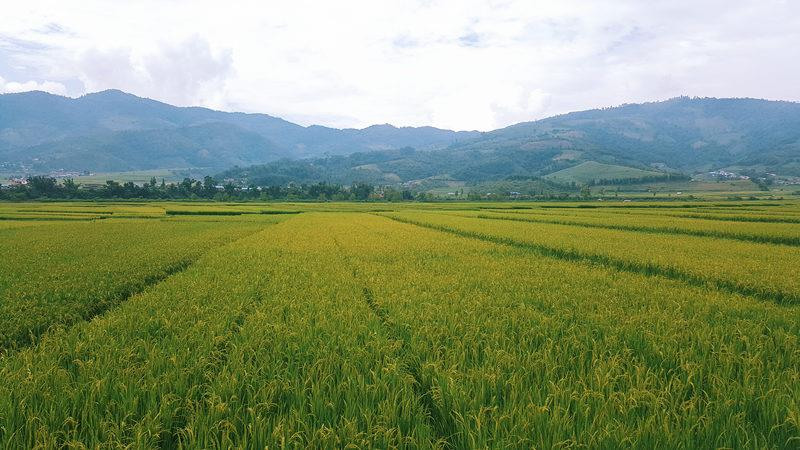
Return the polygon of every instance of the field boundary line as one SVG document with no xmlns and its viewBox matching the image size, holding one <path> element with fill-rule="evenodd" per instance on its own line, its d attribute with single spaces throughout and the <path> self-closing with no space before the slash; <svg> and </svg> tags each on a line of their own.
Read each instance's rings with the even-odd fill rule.
<svg viewBox="0 0 800 450">
<path fill-rule="evenodd" d="M 755 289 L 735 283 L 723 280 L 700 277 L 674 267 L 669 267 L 648 263 L 641 263 L 623 260 L 600 254 L 593 254 L 543 245 L 523 242 L 512 239 L 475 232 L 387 215 L 375 214 L 391 220 L 464 237 L 513 247 L 534 252 L 543 256 L 562 260 L 592 264 L 611 268 L 619 271 L 651 276 L 658 276 L 682 282 L 692 286 L 707 288 L 711 287 L 722 291 L 771 302 L 781 305 L 795 305 L 800 303 L 800 296 L 781 291 L 763 290 Z"/>
<path fill-rule="evenodd" d="M 458 448 L 453 440 L 456 435 L 453 417 L 450 411 L 442 412 L 436 405 L 433 394 L 433 386 L 421 376 L 419 359 L 409 355 L 407 343 L 394 329 L 398 326 L 389 316 L 388 311 L 377 302 L 373 291 L 363 282 L 362 277 L 359 273 L 357 267 L 346 253 L 343 247 L 336 237 L 332 237 L 334 242 L 356 281 L 361 285 L 363 299 L 380 323 L 383 330 L 389 338 L 399 342 L 399 348 L 395 356 L 399 359 L 403 371 L 413 379 L 412 388 L 420 406 L 425 412 L 426 420 L 437 438 L 438 443 L 447 448 Z"/>
<path fill-rule="evenodd" d="M 497 217 L 484 214 L 480 214 L 473 216 L 463 216 L 456 214 L 447 214 L 452 216 L 470 218 L 549 224 L 614 230 L 647 233 L 651 234 L 680 235 L 726 239 L 755 243 L 794 246 L 800 246 L 800 237 L 795 238 L 789 237 L 775 237 L 696 230 L 666 227 L 662 227 L 585 223 L 566 220 L 545 219 L 522 217 Z"/>
<path fill-rule="evenodd" d="M 705 211 L 701 210 L 684 212 L 672 211 L 660 211 L 641 209 L 629 212 L 616 210 L 610 210 L 602 211 L 596 208 L 593 212 L 626 216 L 642 215 L 643 216 L 669 218 L 684 218 L 701 220 L 733 222 L 756 223 L 773 223 L 796 224 L 800 223 L 800 217 L 780 216 L 769 217 L 767 216 L 760 216 L 755 211 L 753 216 L 739 215 L 740 216 L 730 215 L 727 216 L 722 214 L 743 213 L 740 209 L 739 211 L 734 210 L 721 212 L 717 211 Z M 591 212 L 591 209 L 585 210 Z"/>
<path fill-rule="evenodd" d="M 771 217 L 749 217 L 741 216 L 737 217 L 723 216 L 715 216 L 711 214 L 703 216 L 702 213 L 696 213 L 696 215 L 690 214 L 681 214 L 669 215 L 672 217 L 697 219 L 702 220 L 712 220 L 736 222 L 759 223 L 777 223 L 800 224 L 800 218 L 780 217 L 773 218 Z"/>
<path fill-rule="evenodd" d="M 56 216 L 50 217 L 41 215 L 34 217 L 14 217 L 0 216 L 0 221 L 42 221 L 65 222 L 88 222 L 107 219 L 108 218 L 113 218 L 109 216 L 87 217 L 62 217 Z"/>
</svg>

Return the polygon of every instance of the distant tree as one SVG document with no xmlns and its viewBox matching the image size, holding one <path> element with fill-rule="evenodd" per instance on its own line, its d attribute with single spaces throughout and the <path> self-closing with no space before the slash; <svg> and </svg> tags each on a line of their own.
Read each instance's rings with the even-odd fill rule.
<svg viewBox="0 0 800 450">
<path fill-rule="evenodd" d="M 41 176 L 34 176 L 26 178 L 29 187 L 35 196 L 41 196 L 50 197 L 57 193 L 58 189 L 56 179 L 51 177 Z"/>
<path fill-rule="evenodd" d="M 122 196 L 123 190 L 121 185 L 117 182 L 113 180 L 107 180 L 103 188 L 103 193 L 106 198 L 117 198 Z"/>
<path fill-rule="evenodd" d="M 72 198 L 76 197 L 79 192 L 78 192 L 80 185 L 74 182 L 73 178 L 66 178 L 63 182 L 63 190 L 67 197 Z"/>
<path fill-rule="evenodd" d="M 203 180 L 203 191 L 205 197 L 210 198 L 216 193 L 216 186 L 217 182 L 213 177 L 209 176 L 205 176 Z"/>
<path fill-rule="evenodd" d="M 356 200 L 367 200 L 374 191 L 374 186 L 364 183 L 357 183 L 352 186 L 350 190 Z"/>
</svg>

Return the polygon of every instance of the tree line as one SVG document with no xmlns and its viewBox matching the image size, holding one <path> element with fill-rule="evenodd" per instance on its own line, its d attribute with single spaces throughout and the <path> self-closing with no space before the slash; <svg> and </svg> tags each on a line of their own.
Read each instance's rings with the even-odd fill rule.
<svg viewBox="0 0 800 450">
<path fill-rule="evenodd" d="M 657 182 L 680 181 L 690 181 L 691 177 L 685 174 L 671 173 L 660 175 L 654 175 L 639 177 L 626 178 L 594 179 L 587 183 L 588 186 L 621 185 L 626 185 L 641 184 Z"/>
<path fill-rule="evenodd" d="M 349 186 L 324 183 L 277 186 L 252 186 L 243 187 L 228 183 L 221 185 L 215 178 L 207 176 L 202 180 L 187 178 L 178 183 L 166 183 L 163 179 L 160 183 L 153 177 L 149 182 L 140 185 L 130 182 L 121 183 L 110 180 L 101 186 L 83 186 L 68 178 L 59 183 L 57 179 L 45 176 L 31 176 L 26 179 L 27 183 L 8 186 L 3 186 L 0 190 L 0 200 L 69 199 L 89 200 L 98 199 L 156 199 L 160 200 L 181 199 L 200 199 L 224 201 L 239 200 L 278 200 L 363 201 L 374 199 L 397 200 L 410 200 L 415 199 L 414 195 L 409 191 L 388 188 L 379 190 L 375 186 L 365 183 L 356 183 Z"/>
</svg>

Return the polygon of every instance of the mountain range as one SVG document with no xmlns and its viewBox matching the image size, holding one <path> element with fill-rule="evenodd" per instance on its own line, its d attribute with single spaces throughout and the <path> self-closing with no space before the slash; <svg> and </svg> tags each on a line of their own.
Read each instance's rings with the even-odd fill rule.
<svg viewBox="0 0 800 450">
<path fill-rule="evenodd" d="M 377 183 L 412 182 L 423 185 L 434 180 L 477 182 L 514 178 L 543 177 L 572 168 L 591 173 L 582 175 L 584 179 L 609 179 L 627 172 L 631 177 L 652 178 L 655 174 L 690 174 L 721 169 L 758 174 L 771 173 L 788 176 L 800 176 L 800 103 L 749 99 L 679 98 L 664 101 L 577 112 L 519 124 L 482 134 L 474 139 L 454 143 L 445 148 L 428 151 L 406 148 L 302 160 L 283 160 L 263 165 L 228 170 L 220 176 L 256 184 L 278 184 L 290 181 L 302 182 L 327 181 L 343 183 L 362 181 Z"/>
<path fill-rule="evenodd" d="M 361 129 L 338 129 L 319 126 L 304 127 L 269 115 L 221 112 L 199 107 L 178 107 L 114 90 L 107 90 L 74 99 L 36 91 L 23 93 L 0 95 L 0 162 L 19 164 L 35 171 L 62 170 L 82 170 L 110 172 L 171 168 L 203 168 L 209 171 L 226 169 L 233 166 L 263 163 L 283 158 L 299 158 L 388 149 L 410 146 L 423 149 L 440 147 L 478 136 L 478 132 L 456 132 L 429 127 L 400 128 L 389 125 L 376 125 Z"/>
<path fill-rule="evenodd" d="M 789 176 L 800 176 L 800 103 L 752 99 L 676 98 L 665 101 L 575 112 L 486 132 L 444 130 L 430 127 L 402 128 L 382 124 L 361 129 L 338 129 L 319 126 L 301 126 L 270 115 L 221 112 L 199 107 L 177 107 L 111 89 L 74 99 L 38 92 L 0 95 L 0 163 L 35 172 L 59 169 L 109 172 L 154 169 L 199 168 L 229 178 L 261 184 L 314 181 L 395 183 L 441 179 L 481 182 L 516 177 L 542 177 L 577 165 L 583 168 L 620 167 L 639 170 L 641 174 L 666 173 L 695 173 L 714 170 L 769 172 Z"/>
</svg>

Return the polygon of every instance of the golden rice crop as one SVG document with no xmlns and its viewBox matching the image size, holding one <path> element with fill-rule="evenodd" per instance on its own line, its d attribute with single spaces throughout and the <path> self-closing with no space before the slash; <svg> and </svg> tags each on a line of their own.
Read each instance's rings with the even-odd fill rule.
<svg viewBox="0 0 800 450">
<path fill-rule="evenodd" d="M 390 327 L 409 346 L 439 417 L 439 425 L 454 447 L 561 446 L 665 448 L 688 447 L 783 447 L 798 437 L 797 397 L 800 387 L 799 309 L 685 285 L 678 281 L 619 272 L 536 255 L 526 251 L 371 218 L 354 223 L 340 223 L 337 236 L 366 286 L 374 291 L 374 299 L 390 319 Z"/>
<path fill-rule="evenodd" d="M 56 325 L 68 325 L 80 320 L 88 319 L 175 272 L 182 270 L 206 250 L 258 230 L 258 225 L 225 226 L 197 223 L 166 224 L 161 221 L 129 221 L 75 222 L 1 230 L 0 251 L 5 257 L 0 259 L 0 350 L 26 345 L 50 327 Z"/>
<path fill-rule="evenodd" d="M 535 204 L 215 204 L 161 203 L 97 206 L 151 218 L 51 223 L 0 230 L 0 248 L 7 256 L 0 259 L 0 330 L 14 349 L 0 357 L 0 446 L 9 448 L 106 447 L 161 448 L 501 448 L 794 448 L 800 440 L 800 305 L 794 301 L 800 290 L 794 275 L 800 248 L 708 236 L 611 228 L 637 226 L 725 232 L 725 221 L 660 217 L 660 205 L 617 213 L 588 208 L 540 208 Z M 769 236 L 794 230 L 748 222 L 748 233 Z M 54 203 L 30 208 L 56 216 L 70 204 Z M 574 225 L 507 220 L 520 217 L 572 220 Z M 274 208 L 303 214 L 257 214 Z M 162 211 L 171 207 L 188 213 L 165 217 Z M 757 206 L 770 211 L 797 208 L 792 206 Z M 742 207 L 738 214 L 765 214 Z M 90 203 L 75 208 L 91 215 Z M 700 209 L 682 205 L 681 213 Z"/>
<path fill-rule="evenodd" d="M 599 263 L 630 271 L 660 275 L 683 280 L 693 284 L 710 284 L 737 292 L 756 295 L 782 303 L 800 303 L 800 278 L 794 276 L 796 266 L 800 261 L 800 248 L 702 237 L 660 234 L 645 234 L 636 232 L 565 225 L 464 217 L 431 213 L 402 212 L 388 215 L 395 218 L 501 243 L 516 245 L 568 259 Z"/>
<path fill-rule="evenodd" d="M 617 214 L 604 212 L 582 211 L 557 213 L 549 212 L 545 214 L 528 210 L 512 214 L 493 211 L 485 212 L 465 211 L 453 212 L 453 214 L 471 217 L 481 217 L 531 222 L 581 226 L 653 233 L 680 234 L 686 235 L 715 237 L 766 243 L 800 246 L 800 226 L 792 223 L 765 223 L 710 220 L 699 220 L 659 214 Z"/>
<path fill-rule="evenodd" d="M 399 369 L 394 342 L 378 334 L 379 321 L 360 297 L 360 288 L 315 222 L 285 223 L 212 251 L 184 272 L 131 299 L 99 319 L 45 336 L 39 345 L 0 360 L 0 374 L 7 382 L 0 389 L 0 440 L 5 446 L 20 447 L 42 446 L 57 447 L 73 444 L 146 447 L 186 447 L 287 445 L 342 446 L 349 444 L 384 447 L 424 442 L 429 435 L 409 377 Z M 315 241 L 296 240 L 298 228 Z"/>
</svg>

